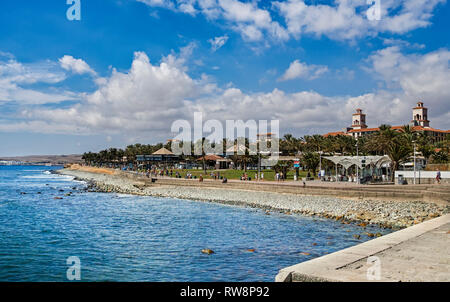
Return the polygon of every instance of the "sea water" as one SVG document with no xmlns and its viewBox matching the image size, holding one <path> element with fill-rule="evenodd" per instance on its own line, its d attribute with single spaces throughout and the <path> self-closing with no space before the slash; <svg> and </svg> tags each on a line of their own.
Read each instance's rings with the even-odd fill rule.
<svg viewBox="0 0 450 302">
<path fill-rule="evenodd" d="M 386 234 L 390 231 L 371 226 L 363 228 L 354 224 L 342 224 L 338 221 L 294 215 L 289 215 L 272 212 L 268 216 L 263 210 L 205 202 L 107 193 L 85 192 L 85 182 L 74 181 L 72 177 L 53 174 L 49 171 L 60 167 L 24 166 L 0 166 L 0 281 L 68 281 L 67 274 L 73 263 L 66 262 L 69 257 L 77 257 L 80 261 L 79 269 L 81 281 L 272 281 L 280 269 L 354 245 L 370 239 L 365 232 Z M 201 249 L 212 249 L 214 254 L 203 254 Z M 360 239 L 355 239 L 354 234 L 360 235 Z"/>
</svg>

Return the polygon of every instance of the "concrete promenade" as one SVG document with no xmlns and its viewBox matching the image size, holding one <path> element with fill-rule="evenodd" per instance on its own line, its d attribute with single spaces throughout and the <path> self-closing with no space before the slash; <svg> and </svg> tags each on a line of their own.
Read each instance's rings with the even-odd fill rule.
<svg viewBox="0 0 450 302">
<path fill-rule="evenodd" d="M 333 281 L 352 282 L 383 281 L 387 282 L 412 281 L 450 281 L 450 214 L 442 216 L 422 223 L 346 249 L 308 261 L 282 269 L 276 277 L 276 282 L 312 282 Z M 368 271 L 373 272 L 379 268 L 379 280 L 374 273 L 368 275 Z"/>
<path fill-rule="evenodd" d="M 167 177 L 159 177 L 154 184 L 144 176 L 128 172 L 117 172 L 117 173 L 122 175 L 144 183 L 150 186 L 166 185 L 173 186 L 188 186 L 203 187 L 257 191 L 263 191 L 281 193 L 330 196 L 362 200 L 410 201 L 421 201 L 447 205 L 450 200 L 450 185 L 446 184 L 437 185 L 407 185 L 403 186 L 399 185 L 359 185 L 347 182 L 332 182 L 308 181 L 304 187 L 302 181 L 251 181 L 229 180 L 227 184 L 222 184 L 220 180 L 205 179 L 202 183 L 197 179 L 179 179 Z"/>
</svg>

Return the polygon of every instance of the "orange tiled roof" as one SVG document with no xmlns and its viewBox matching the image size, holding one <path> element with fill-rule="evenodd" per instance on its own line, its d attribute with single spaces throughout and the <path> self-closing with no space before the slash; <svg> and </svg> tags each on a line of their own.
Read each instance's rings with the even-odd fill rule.
<svg viewBox="0 0 450 302">
<path fill-rule="evenodd" d="M 220 156 L 212 154 L 213 155 L 207 155 L 204 157 L 206 161 L 212 161 L 223 160 L 224 158 Z M 203 157 L 199 157 L 201 158 L 198 158 L 198 161 L 203 160 Z"/>
<path fill-rule="evenodd" d="M 344 135 L 348 135 L 348 134 L 342 131 L 337 131 L 339 132 L 330 132 L 326 134 L 323 135 L 323 137 L 333 136 Z"/>
<path fill-rule="evenodd" d="M 442 130 L 429 127 L 416 126 L 412 128 L 414 129 L 412 130 L 419 131 L 427 131 L 436 132 L 445 133 L 449 133 L 449 130 Z"/>
<path fill-rule="evenodd" d="M 379 128 L 365 128 L 361 129 L 353 129 L 349 131 L 349 133 L 364 132 L 372 132 L 379 131 Z"/>
<path fill-rule="evenodd" d="M 445 133 L 450 133 L 450 130 L 442 130 L 429 127 L 417 126 L 413 126 L 412 129 L 414 131 L 427 131 Z M 372 132 L 379 131 L 379 128 L 367 128 L 363 129 L 353 129 L 349 131 L 349 133 L 366 132 Z M 391 129 L 396 130 L 400 130 L 405 126 L 392 126 Z"/>
</svg>

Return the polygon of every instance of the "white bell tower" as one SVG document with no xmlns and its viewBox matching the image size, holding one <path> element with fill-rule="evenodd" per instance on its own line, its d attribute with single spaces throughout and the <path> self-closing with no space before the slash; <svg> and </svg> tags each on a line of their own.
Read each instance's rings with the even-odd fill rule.
<svg viewBox="0 0 450 302">
<path fill-rule="evenodd" d="M 418 102 L 416 107 L 413 108 L 413 117 L 412 124 L 415 126 L 429 127 L 430 120 L 429 122 L 428 117 L 428 109 L 425 107 L 423 102 Z"/>
<path fill-rule="evenodd" d="M 366 121 L 366 115 L 362 113 L 362 109 L 358 109 L 360 108 L 356 109 L 356 113 L 352 115 L 352 124 L 351 128 L 355 130 L 358 130 L 367 128 Z"/>
</svg>

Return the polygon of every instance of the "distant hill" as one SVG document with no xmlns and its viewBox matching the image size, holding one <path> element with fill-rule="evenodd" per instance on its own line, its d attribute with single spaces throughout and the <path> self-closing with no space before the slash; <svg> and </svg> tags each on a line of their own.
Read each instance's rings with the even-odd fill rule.
<svg viewBox="0 0 450 302">
<path fill-rule="evenodd" d="M 40 164 L 45 165 L 43 164 L 61 165 L 69 163 L 78 163 L 82 162 L 82 155 L 32 155 L 30 156 L 8 157 L 0 157 L 0 161 L 7 161 L 20 162 L 26 164 Z"/>
</svg>

